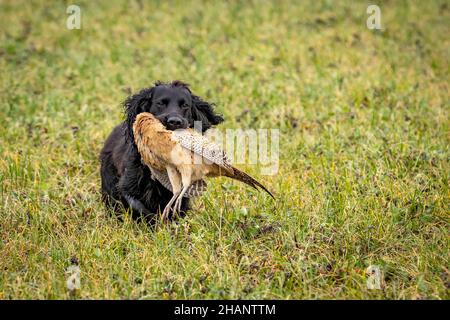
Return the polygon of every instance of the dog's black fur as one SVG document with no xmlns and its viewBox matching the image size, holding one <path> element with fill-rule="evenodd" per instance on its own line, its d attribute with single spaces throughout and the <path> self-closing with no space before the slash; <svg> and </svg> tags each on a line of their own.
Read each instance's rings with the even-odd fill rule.
<svg viewBox="0 0 450 320">
<path fill-rule="evenodd" d="M 144 218 L 149 222 L 153 221 L 157 213 L 162 211 L 172 196 L 171 192 L 164 188 L 159 182 L 152 179 L 149 168 L 141 162 L 141 158 L 134 141 L 132 126 L 137 115 L 142 112 L 151 112 L 170 130 L 175 130 L 181 128 L 193 127 L 195 121 L 201 121 L 203 131 L 222 122 L 224 118 L 215 112 L 212 104 L 205 101 L 191 92 L 187 84 L 177 80 L 170 83 L 157 82 L 153 87 L 147 88 L 127 98 L 124 104 L 126 118 L 124 122 L 113 129 L 106 141 L 100 155 L 101 165 L 101 182 L 102 198 L 106 205 L 113 208 L 117 213 L 125 208 L 131 208 L 133 218 Z M 184 215 L 189 208 L 189 200 L 184 197 L 180 215 Z"/>
</svg>

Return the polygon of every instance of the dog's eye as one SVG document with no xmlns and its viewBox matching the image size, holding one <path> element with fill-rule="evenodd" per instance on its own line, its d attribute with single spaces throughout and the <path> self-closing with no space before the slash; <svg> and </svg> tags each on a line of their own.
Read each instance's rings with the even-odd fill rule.
<svg viewBox="0 0 450 320">
<path fill-rule="evenodd" d="M 182 104 L 181 108 L 186 109 L 188 109 L 190 107 L 188 103 L 183 103 L 185 104 Z"/>
</svg>

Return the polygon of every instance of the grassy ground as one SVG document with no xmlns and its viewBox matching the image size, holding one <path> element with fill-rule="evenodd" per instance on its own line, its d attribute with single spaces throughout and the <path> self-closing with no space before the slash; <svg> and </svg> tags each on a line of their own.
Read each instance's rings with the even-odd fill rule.
<svg viewBox="0 0 450 320">
<path fill-rule="evenodd" d="M 78 1 L 82 11 L 82 30 L 66 30 L 65 2 L 0 1 L 0 255 L 0 299 L 22 298 L 143 298 L 289 298 L 448 299 L 450 282 L 449 249 L 449 52 L 450 6 L 447 1 L 386 1 L 381 4 L 383 32 L 366 29 L 367 3 L 319 1 L 269 3 L 261 1 L 203 2 L 178 2 Z M 217 104 L 217 109 L 227 118 L 222 128 L 280 128 L 280 170 L 275 176 L 261 176 L 256 166 L 247 168 L 277 194 L 277 202 L 242 185 L 226 180 L 211 180 L 209 192 L 197 200 L 188 217 L 177 224 L 159 226 L 155 230 L 129 220 L 122 223 L 108 215 L 99 198 L 99 152 L 108 133 L 123 117 L 120 103 L 131 93 L 158 80 L 182 79 L 190 83 L 195 93 Z M 81 289 L 70 295 L 66 287 L 67 269 L 76 257 L 81 268 Z M 371 265 L 379 266 L 383 272 L 382 290 L 368 290 L 365 271 Z"/>
</svg>

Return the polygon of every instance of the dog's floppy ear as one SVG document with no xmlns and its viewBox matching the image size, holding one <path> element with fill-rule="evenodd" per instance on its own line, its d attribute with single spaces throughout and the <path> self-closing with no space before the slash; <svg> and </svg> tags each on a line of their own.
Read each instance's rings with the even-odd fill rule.
<svg viewBox="0 0 450 320">
<path fill-rule="evenodd" d="M 203 100 L 199 97 L 195 95 L 191 94 L 193 105 L 192 111 L 193 121 L 201 121 L 202 125 L 202 131 L 204 132 L 213 126 L 218 124 L 224 121 L 223 117 L 219 114 L 215 113 L 214 109 L 214 105 Z"/>
<path fill-rule="evenodd" d="M 134 143 L 133 129 L 132 131 L 133 124 L 138 114 L 143 112 L 147 109 L 146 106 L 151 104 L 151 102 L 155 86 L 150 88 L 147 88 L 142 90 L 138 93 L 128 97 L 124 102 L 125 122 L 124 134 L 128 142 Z"/>
</svg>

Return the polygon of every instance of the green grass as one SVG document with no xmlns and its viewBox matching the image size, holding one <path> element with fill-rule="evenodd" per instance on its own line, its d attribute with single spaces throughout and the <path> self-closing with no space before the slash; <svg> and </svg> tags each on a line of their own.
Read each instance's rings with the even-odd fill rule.
<svg viewBox="0 0 450 320">
<path fill-rule="evenodd" d="M 66 30 L 65 2 L 0 1 L 0 257 L 0 299 L 130 298 L 135 299 L 224 298 L 273 299 L 448 299 L 450 281 L 449 248 L 449 50 L 450 8 L 447 1 L 388 1 L 381 3 L 383 32 L 366 29 L 367 2 L 285 1 L 275 4 L 265 1 L 196 2 L 164 1 L 151 3 L 120 1 L 78 1 L 82 11 L 82 30 Z M 190 83 L 195 93 L 214 103 L 227 120 L 220 128 L 280 128 L 280 170 L 275 176 L 261 176 L 257 167 L 246 168 L 274 192 L 278 201 L 226 179 L 210 180 L 208 192 L 195 201 L 191 213 L 177 224 L 161 225 L 154 229 L 127 219 L 123 223 L 108 215 L 99 198 L 99 151 L 110 130 L 123 119 L 121 104 L 128 94 L 150 85 L 156 80 L 182 79 Z M 66 287 L 66 270 L 72 257 L 78 258 L 81 271 L 81 289 L 71 294 Z M 365 271 L 370 265 L 380 265 L 384 274 L 383 290 L 368 290 Z"/>
</svg>

